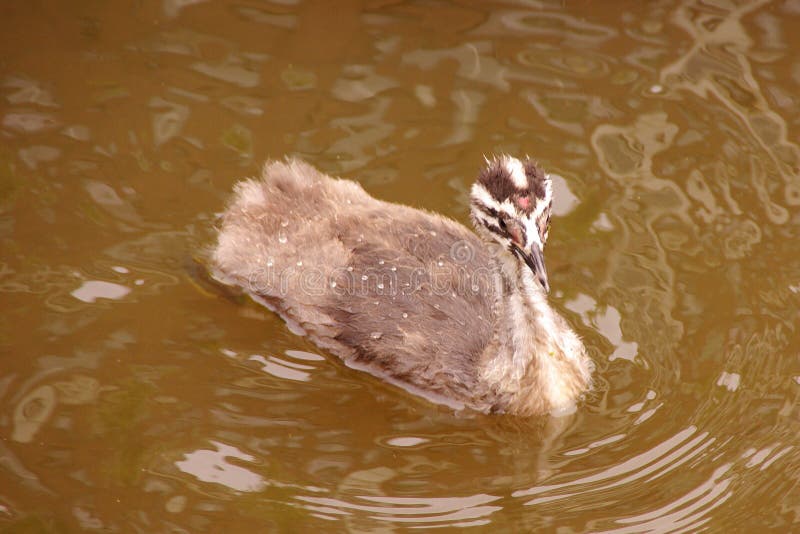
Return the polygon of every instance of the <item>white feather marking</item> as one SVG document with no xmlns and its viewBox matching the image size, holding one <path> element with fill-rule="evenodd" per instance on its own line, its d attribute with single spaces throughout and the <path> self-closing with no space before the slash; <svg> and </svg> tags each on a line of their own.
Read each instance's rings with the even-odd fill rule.
<svg viewBox="0 0 800 534">
<path fill-rule="evenodd" d="M 514 205 L 511 201 L 507 199 L 500 204 L 499 203 L 500 210 L 507 214 L 509 217 L 518 218 L 520 217 Z"/>
<path fill-rule="evenodd" d="M 535 218 L 528 218 L 524 220 L 525 222 L 525 226 L 527 241 L 525 245 L 528 251 L 534 243 L 539 245 L 542 250 L 544 249 L 544 245 L 541 241 L 537 224 Z"/>
<path fill-rule="evenodd" d="M 544 200 L 548 202 L 552 199 L 553 195 L 552 184 L 552 180 L 550 174 L 546 172 L 545 177 L 545 188 L 546 192 Z"/>
<path fill-rule="evenodd" d="M 537 201 L 533 211 L 531 213 L 530 218 L 535 219 L 539 217 L 544 211 L 546 208 L 547 210 L 548 203 L 546 199 L 541 201 Z"/>
<path fill-rule="evenodd" d="M 503 207 L 488 191 L 484 186 L 476 182 L 472 187 L 471 192 L 472 198 L 485 207 L 501 211 Z"/>
<path fill-rule="evenodd" d="M 528 189 L 528 181 L 522 162 L 516 158 L 506 155 L 501 158 L 500 162 L 510 174 L 511 179 L 515 186 L 521 189 Z"/>
<path fill-rule="evenodd" d="M 497 221 L 480 211 L 476 210 L 471 214 L 475 219 L 486 224 L 495 225 Z"/>
</svg>

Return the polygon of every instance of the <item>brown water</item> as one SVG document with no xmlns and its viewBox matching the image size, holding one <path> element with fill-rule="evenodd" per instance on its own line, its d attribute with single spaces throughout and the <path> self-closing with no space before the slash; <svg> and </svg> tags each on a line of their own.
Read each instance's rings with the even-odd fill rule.
<svg viewBox="0 0 800 534">
<path fill-rule="evenodd" d="M 0 3 L 0 530 L 30 532 L 107 531 L 118 532 L 391 531 L 414 527 L 468 526 L 504 530 L 648 532 L 751 529 L 800 530 L 800 58 L 800 2 L 521 2 L 517 4 L 368 2 L 53 2 Z M 547 253 L 553 303 L 582 334 L 597 364 L 596 387 L 573 416 L 534 422 L 454 413 L 350 369 L 289 332 L 277 317 L 253 304 L 227 299 L 200 277 L 194 259 L 211 238 L 214 219 L 236 179 L 256 173 L 264 159 L 295 153 L 330 173 L 357 179 L 375 196 L 441 212 L 466 223 L 466 191 L 486 153 L 534 155 L 557 179 L 557 206 Z"/>
</svg>

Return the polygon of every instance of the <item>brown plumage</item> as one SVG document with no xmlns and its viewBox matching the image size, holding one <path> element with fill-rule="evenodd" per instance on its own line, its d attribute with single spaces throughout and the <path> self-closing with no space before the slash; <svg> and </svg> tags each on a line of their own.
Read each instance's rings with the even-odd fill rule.
<svg viewBox="0 0 800 534">
<path fill-rule="evenodd" d="M 291 326 L 353 367 L 362 369 L 439 402 L 486 412 L 509 412 L 528 415 L 568 409 L 589 385 L 591 365 L 578 338 L 546 302 L 547 281 L 541 252 L 546 238 L 552 190 L 547 177 L 535 164 L 504 157 L 491 162 L 472 190 L 472 218 L 484 241 L 460 224 L 439 215 L 371 198 L 356 182 L 331 178 L 299 160 L 266 163 L 261 177 L 238 183 L 224 216 L 211 260 L 213 274 L 222 282 L 239 286 L 282 316 Z"/>
</svg>

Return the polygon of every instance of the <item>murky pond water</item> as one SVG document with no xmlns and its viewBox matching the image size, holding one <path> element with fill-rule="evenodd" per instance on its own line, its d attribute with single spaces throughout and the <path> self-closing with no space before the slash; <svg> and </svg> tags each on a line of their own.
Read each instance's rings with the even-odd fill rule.
<svg viewBox="0 0 800 534">
<path fill-rule="evenodd" d="M 774 529 L 800 530 L 800 65 L 800 2 L 556 2 L 482 3 L 180 1 L 153 2 L 4 2 L 0 9 L 0 527 L 11 531 L 246 532 L 271 530 L 388 531 L 417 527 L 620 532 Z M 454 413 L 349 368 L 289 331 L 275 315 L 245 300 L 230 299 L 205 282 L 196 260 L 211 240 L 214 222 L 235 180 L 257 173 L 263 160 L 295 153 L 327 172 L 359 180 L 374 196 L 433 210 L 467 223 L 467 189 L 486 155 L 502 152 L 536 157 L 556 178 L 556 212 L 547 252 L 552 302 L 581 333 L 597 365 L 595 389 L 572 416 L 533 421 Z"/>
</svg>

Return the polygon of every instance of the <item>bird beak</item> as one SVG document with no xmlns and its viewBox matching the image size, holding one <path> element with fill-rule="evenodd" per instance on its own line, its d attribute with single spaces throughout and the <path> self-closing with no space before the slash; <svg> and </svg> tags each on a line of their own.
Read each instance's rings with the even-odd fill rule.
<svg viewBox="0 0 800 534">
<path fill-rule="evenodd" d="M 533 273 L 535 278 L 541 285 L 545 291 L 549 293 L 549 284 L 544 262 L 543 252 L 538 243 L 534 243 L 530 246 L 530 250 L 526 251 L 516 246 L 518 252 Z"/>
</svg>

